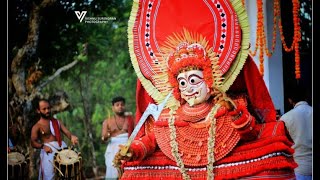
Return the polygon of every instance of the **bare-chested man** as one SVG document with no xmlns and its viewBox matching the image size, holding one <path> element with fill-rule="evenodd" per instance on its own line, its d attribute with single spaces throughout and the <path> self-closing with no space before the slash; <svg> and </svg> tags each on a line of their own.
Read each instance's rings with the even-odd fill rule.
<svg viewBox="0 0 320 180">
<path fill-rule="evenodd" d="M 55 119 L 51 116 L 51 109 L 50 105 L 48 101 L 44 99 L 40 99 L 37 104 L 36 110 L 40 117 L 39 121 L 32 127 L 31 136 L 31 144 L 34 148 L 41 149 L 40 156 L 41 162 L 40 160 L 39 179 L 50 180 L 54 179 L 54 175 L 53 158 L 56 151 L 61 149 L 67 147 L 66 143 L 62 140 L 62 136 L 61 132 L 66 135 L 68 139 L 70 139 L 72 144 L 74 145 L 78 143 L 78 138 L 74 135 L 66 128 L 62 122 Z"/>
<path fill-rule="evenodd" d="M 125 99 L 122 97 L 115 97 L 112 101 L 112 109 L 114 113 L 114 115 L 105 120 L 104 121 L 102 127 L 102 140 L 107 142 L 107 148 L 105 153 L 106 173 L 106 179 L 117 179 L 118 175 L 117 170 L 113 167 L 112 162 L 115 155 L 117 153 L 119 149 L 119 145 L 125 144 L 128 140 L 128 136 L 132 133 L 134 127 L 134 123 L 133 118 L 131 115 L 126 115 L 125 112 Z"/>
</svg>

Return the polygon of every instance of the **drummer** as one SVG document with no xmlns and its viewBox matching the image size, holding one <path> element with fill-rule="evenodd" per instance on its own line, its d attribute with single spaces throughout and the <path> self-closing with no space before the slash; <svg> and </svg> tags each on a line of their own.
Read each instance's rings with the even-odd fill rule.
<svg viewBox="0 0 320 180">
<path fill-rule="evenodd" d="M 74 145 L 78 143 L 78 137 L 74 135 L 66 128 L 62 122 L 56 119 L 51 116 L 51 108 L 48 100 L 44 99 L 39 99 L 36 103 L 36 112 L 39 114 L 40 118 L 35 125 L 33 125 L 31 133 L 31 144 L 33 148 L 41 149 L 40 154 L 40 164 L 39 175 L 38 179 L 49 180 L 54 179 L 54 168 L 53 166 L 54 160 L 53 160 L 55 152 L 68 146 L 66 144 L 62 139 L 62 135 L 61 132 L 66 135 L 68 139 L 70 139 L 72 144 Z"/>
</svg>

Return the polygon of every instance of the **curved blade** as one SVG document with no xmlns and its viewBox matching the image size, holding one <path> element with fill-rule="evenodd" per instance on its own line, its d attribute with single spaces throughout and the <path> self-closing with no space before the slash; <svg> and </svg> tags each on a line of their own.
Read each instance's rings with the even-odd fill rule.
<svg viewBox="0 0 320 180">
<path fill-rule="evenodd" d="M 141 117 L 138 123 L 135 127 L 127 142 L 125 147 L 120 150 L 120 154 L 123 156 L 125 156 L 132 142 L 141 128 L 144 123 L 149 116 L 150 115 L 152 115 L 155 121 L 157 121 L 168 100 L 171 95 L 173 91 L 173 89 L 166 97 L 163 102 L 158 105 L 152 104 L 150 103 L 147 107 L 145 111 Z"/>
</svg>

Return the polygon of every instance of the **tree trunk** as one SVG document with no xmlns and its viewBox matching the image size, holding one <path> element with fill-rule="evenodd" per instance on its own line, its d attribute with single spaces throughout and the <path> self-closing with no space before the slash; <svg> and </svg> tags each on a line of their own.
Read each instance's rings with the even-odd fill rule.
<svg viewBox="0 0 320 180">
<path fill-rule="evenodd" d="M 80 61 L 76 58 L 70 63 L 60 68 L 51 76 L 47 80 L 36 86 L 41 79 L 43 79 L 42 72 L 38 70 L 30 74 L 30 67 L 27 67 L 27 64 L 33 64 L 26 61 L 35 61 L 37 52 L 39 37 L 39 29 L 41 21 L 40 12 L 43 9 L 55 3 L 57 0 L 43 0 L 37 4 L 34 2 L 29 15 L 29 19 L 27 40 L 21 48 L 17 52 L 12 60 L 10 67 L 10 73 L 11 77 L 8 77 L 8 113 L 9 111 L 8 120 L 8 136 L 13 142 L 15 147 L 25 155 L 28 156 L 29 162 L 29 179 L 33 179 L 38 176 L 39 164 L 39 150 L 35 150 L 30 143 L 31 130 L 33 125 L 37 122 L 37 120 L 34 107 L 32 106 L 32 102 L 36 96 L 47 98 L 52 102 L 52 112 L 55 113 L 65 111 L 69 106 L 65 92 L 58 92 L 51 97 L 44 97 L 41 93 L 42 88 L 44 87 L 63 72 L 71 68 L 77 64 Z M 38 75 L 36 80 L 29 81 L 32 75 Z M 85 50 L 79 54 L 82 55 L 86 55 Z M 40 62 L 33 62 L 36 64 Z"/>
<path fill-rule="evenodd" d="M 26 61 L 32 59 L 33 56 L 35 56 L 38 43 L 39 35 L 39 28 L 41 17 L 40 19 L 39 11 L 49 5 L 53 4 L 56 0 L 43 0 L 39 5 L 33 4 L 33 7 L 29 15 L 29 31 L 27 36 L 27 40 L 24 45 L 20 48 L 14 58 L 13 58 L 10 70 L 11 70 L 11 77 L 8 77 L 9 81 L 9 103 L 8 107 L 9 111 L 9 120 L 8 118 L 9 127 L 8 132 L 9 138 L 13 140 L 14 144 L 19 150 L 25 154 L 29 153 L 30 162 L 33 162 L 33 154 L 30 148 L 30 124 L 32 124 L 32 119 L 29 118 L 29 114 L 30 114 L 32 110 L 31 101 L 34 99 L 27 97 L 31 94 L 37 92 L 27 92 L 26 85 Z M 30 168 L 29 175 L 34 175 L 33 168 Z"/>
<path fill-rule="evenodd" d="M 85 117 L 84 118 L 84 124 L 87 134 L 86 133 L 87 140 L 89 147 L 89 154 L 88 158 L 89 164 L 92 164 L 92 170 L 94 174 L 95 178 L 97 176 L 97 172 L 96 157 L 95 150 L 93 142 L 94 141 L 93 137 L 93 133 L 91 119 L 92 110 L 91 109 L 87 99 L 84 95 L 85 92 L 82 84 L 81 77 L 79 78 L 80 86 L 80 93 L 82 101 L 84 112 Z M 88 82 L 87 80 L 86 82 Z"/>
</svg>

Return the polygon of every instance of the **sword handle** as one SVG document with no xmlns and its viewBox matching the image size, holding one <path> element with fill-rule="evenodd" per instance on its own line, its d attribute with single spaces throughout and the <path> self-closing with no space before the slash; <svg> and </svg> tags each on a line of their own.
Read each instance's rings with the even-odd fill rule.
<svg viewBox="0 0 320 180">
<path fill-rule="evenodd" d="M 148 107 L 145 112 L 144 112 L 137 125 L 136 126 L 128 139 L 127 143 L 126 143 L 125 147 L 120 149 L 120 155 L 124 156 L 126 155 L 131 144 L 134 139 L 144 123 L 150 114 L 150 109 L 149 107 L 151 106 L 148 106 Z"/>
<path fill-rule="evenodd" d="M 149 116 L 150 115 L 152 115 L 156 122 L 157 118 L 158 119 L 161 112 L 166 104 L 173 91 L 173 89 L 166 97 L 164 101 L 160 104 L 159 105 L 151 104 L 149 102 L 149 104 L 146 109 L 130 136 L 126 144 L 123 148 L 120 149 L 120 155 L 122 156 L 126 156 L 127 153 L 131 144 L 136 136 L 138 132 Z"/>
<path fill-rule="evenodd" d="M 127 146 L 124 146 L 124 147 L 120 149 L 120 155 L 122 156 L 126 156 L 127 153 L 129 149 L 129 146 L 125 145 Z"/>
</svg>

